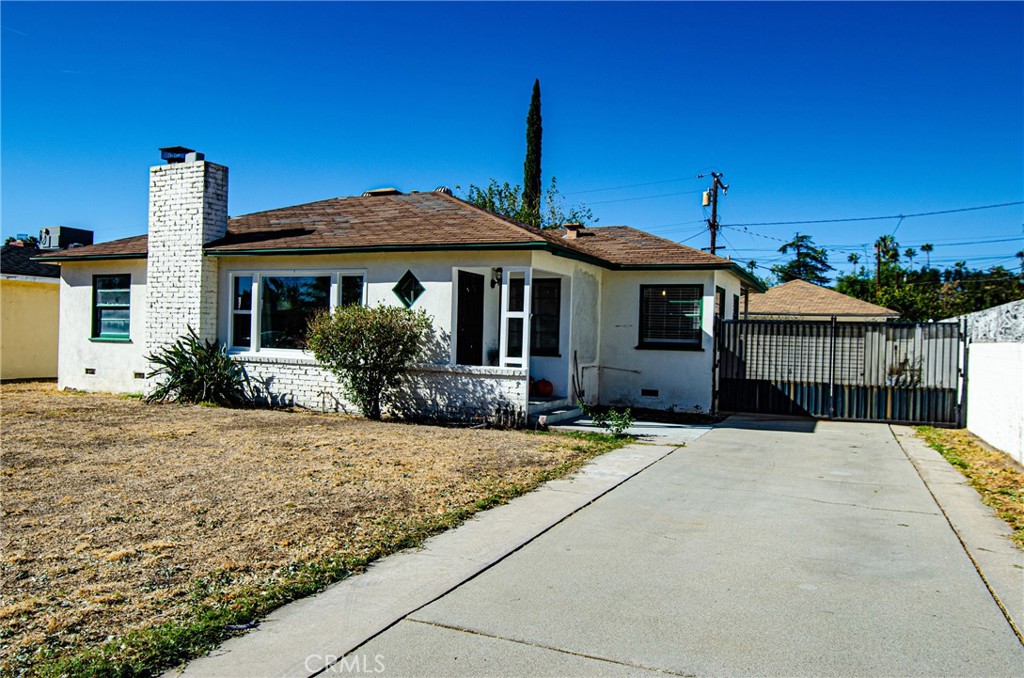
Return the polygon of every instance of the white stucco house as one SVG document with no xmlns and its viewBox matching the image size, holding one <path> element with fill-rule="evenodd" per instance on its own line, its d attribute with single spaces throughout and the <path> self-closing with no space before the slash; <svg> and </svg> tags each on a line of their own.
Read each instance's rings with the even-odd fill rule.
<svg viewBox="0 0 1024 678">
<path fill-rule="evenodd" d="M 763 290 L 759 282 L 731 261 L 627 227 L 584 228 L 573 224 L 559 231 L 541 231 L 494 215 L 452 196 L 447 189 L 405 194 L 389 189 L 228 218 L 228 169 L 184 148 L 164 149 L 168 163 L 150 168 L 148 234 L 57 252 L 40 259 L 61 265 L 58 384 L 62 388 L 124 392 L 147 390 L 148 353 L 194 328 L 201 337 L 222 341 L 267 399 L 328 411 L 347 407 L 337 383 L 303 348 L 306 321 L 314 311 L 342 304 L 399 304 L 424 310 L 432 317 L 437 338 L 430 356 L 412 372 L 402 408 L 410 413 L 447 418 L 514 417 L 517 421 L 576 402 L 707 412 L 712 404 L 713 316 L 734 317 L 747 290 Z M 554 393 L 545 399 L 530 395 L 530 379 L 550 381 Z"/>
</svg>

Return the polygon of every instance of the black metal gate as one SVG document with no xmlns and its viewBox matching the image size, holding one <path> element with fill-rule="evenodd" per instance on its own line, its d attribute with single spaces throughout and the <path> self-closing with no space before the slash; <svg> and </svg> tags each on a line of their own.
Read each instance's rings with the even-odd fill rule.
<svg viewBox="0 0 1024 678">
<path fill-rule="evenodd" d="M 897 323 L 841 322 L 825 321 L 730 320 L 717 323 L 717 409 L 722 412 L 749 412 L 902 423 L 953 424 L 961 423 L 962 363 L 964 333 L 960 323 Z"/>
</svg>

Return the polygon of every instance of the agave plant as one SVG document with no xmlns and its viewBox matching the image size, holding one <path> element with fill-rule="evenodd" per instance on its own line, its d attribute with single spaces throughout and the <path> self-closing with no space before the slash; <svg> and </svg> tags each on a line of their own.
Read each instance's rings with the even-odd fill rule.
<svg viewBox="0 0 1024 678">
<path fill-rule="evenodd" d="M 228 406 L 245 404 L 251 402 L 251 389 L 248 378 L 242 367 L 227 355 L 226 348 L 215 341 L 202 340 L 189 325 L 187 334 L 180 337 L 175 341 L 156 350 L 147 360 L 158 367 L 147 376 L 151 377 L 163 377 L 152 392 L 145 399 L 149 402 L 176 401 L 186 403 L 209 403 Z"/>
</svg>

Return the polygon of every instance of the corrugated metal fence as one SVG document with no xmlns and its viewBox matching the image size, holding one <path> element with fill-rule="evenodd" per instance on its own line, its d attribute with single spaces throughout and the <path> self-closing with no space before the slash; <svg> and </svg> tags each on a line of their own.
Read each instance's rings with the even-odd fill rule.
<svg viewBox="0 0 1024 678">
<path fill-rule="evenodd" d="M 719 411 L 752 412 L 905 423 L 957 424 L 960 420 L 961 369 L 963 333 L 960 323 L 896 323 L 840 322 L 824 321 L 719 320 L 716 346 L 718 353 L 717 404 Z"/>
</svg>

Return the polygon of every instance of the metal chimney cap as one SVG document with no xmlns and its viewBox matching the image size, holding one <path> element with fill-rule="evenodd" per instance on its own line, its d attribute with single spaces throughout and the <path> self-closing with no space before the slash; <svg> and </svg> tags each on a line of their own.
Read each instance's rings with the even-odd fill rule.
<svg viewBox="0 0 1024 678">
<path fill-rule="evenodd" d="M 192 149 L 181 146 L 174 146 L 160 148 L 161 154 L 161 158 L 169 164 L 188 162 L 200 160 L 204 160 L 204 154 L 196 152 Z"/>
</svg>

